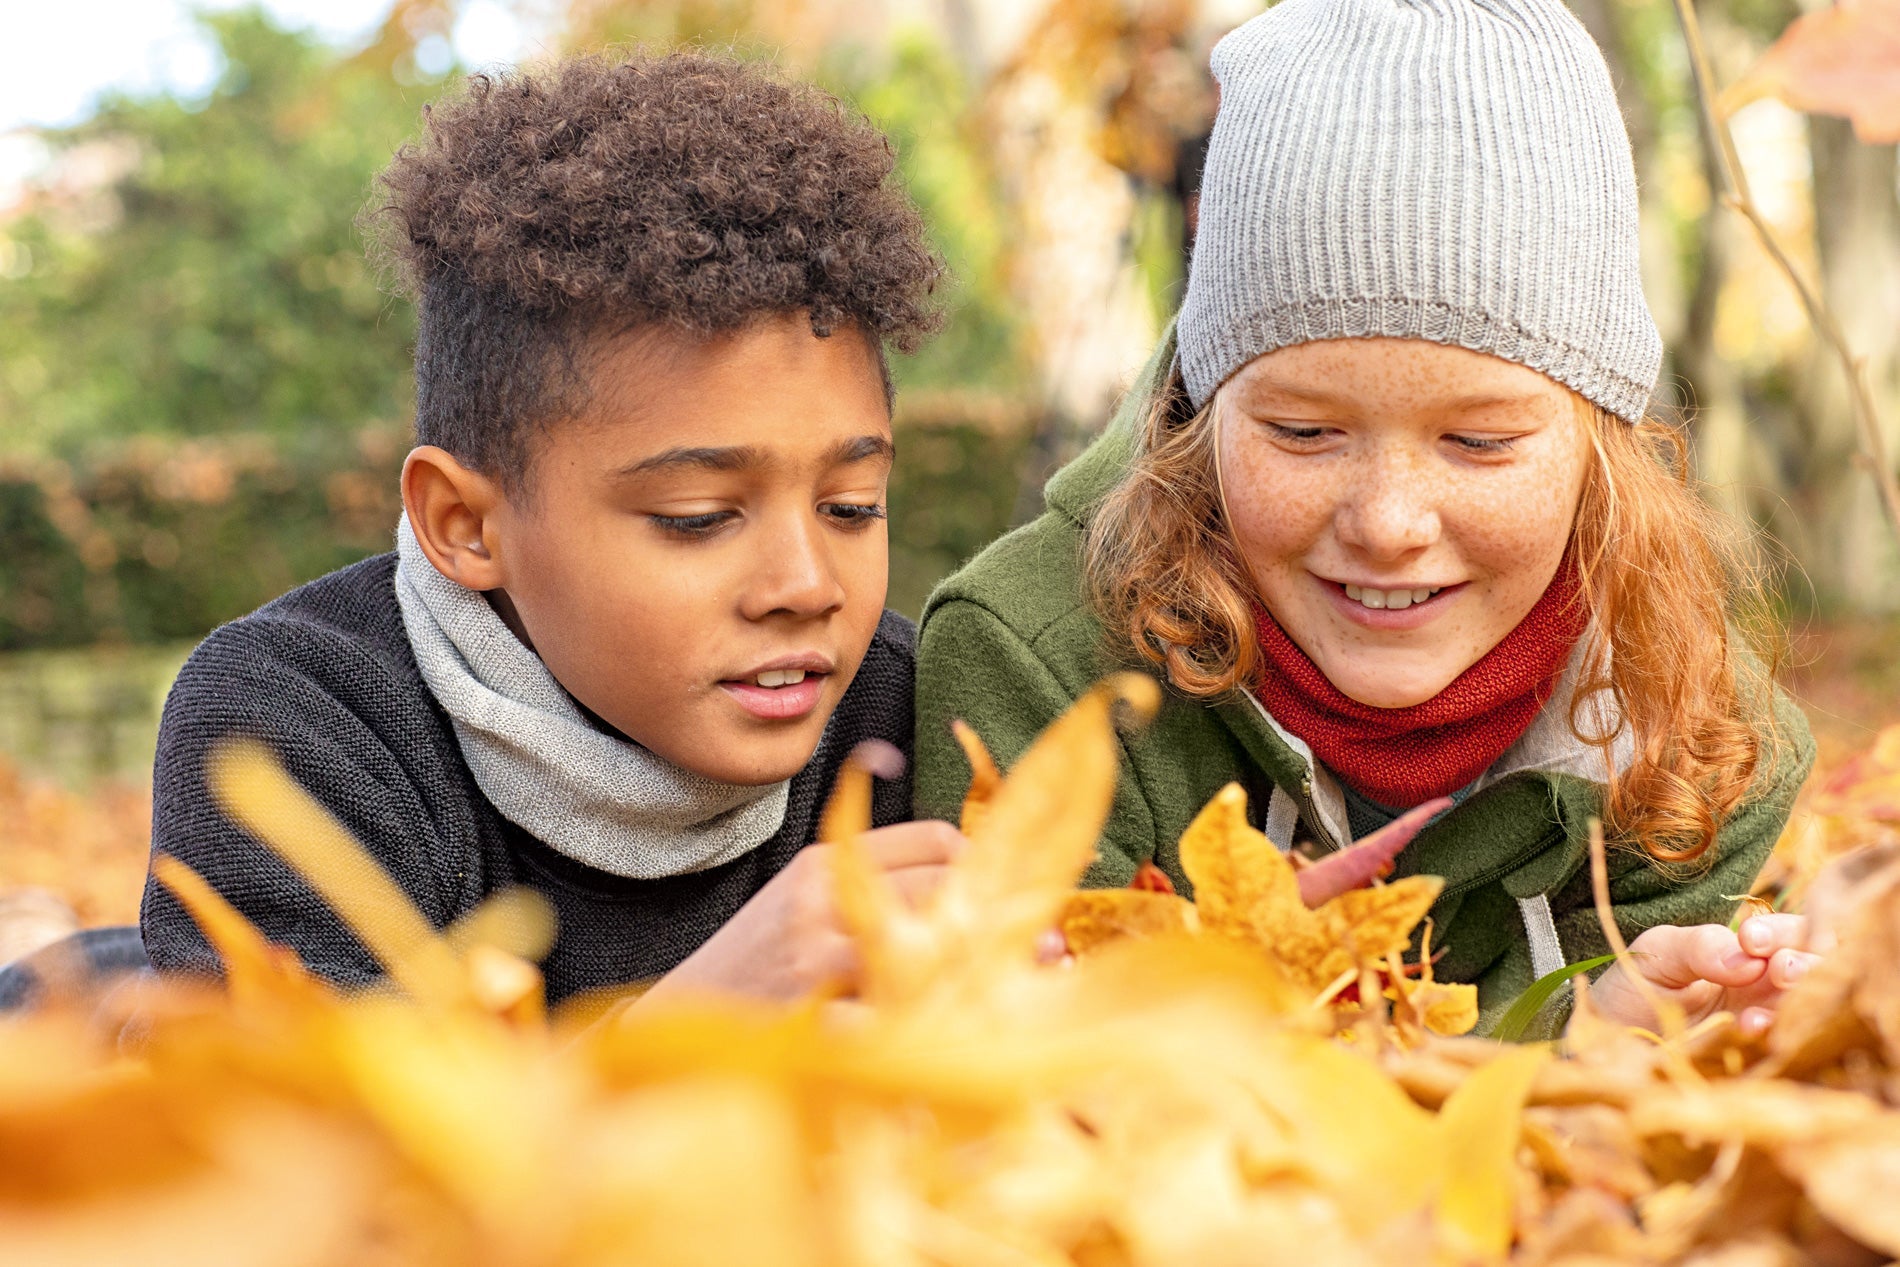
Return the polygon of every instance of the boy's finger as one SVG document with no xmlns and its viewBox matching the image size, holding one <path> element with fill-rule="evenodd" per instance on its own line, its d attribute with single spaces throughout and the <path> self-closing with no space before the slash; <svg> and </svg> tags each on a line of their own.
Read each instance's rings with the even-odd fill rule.
<svg viewBox="0 0 1900 1267">
<path fill-rule="evenodd" d="M 1343 893 L 1362 887 L 1387 872 L 1393 860 L 1434 816 L 1454 803 L 1448 798 L 1440 798 L 1414 808 L 1384 827 L 1345 849 L 1322 857 L 1298 873 L 1301 897 L 1308 907 L 1317 907 Z"/>
<path fill-rule="evenodd" d="M 876 830 L 866 834 L 862 839 L 874 863 L 888 870 L 919 866 L 938 866 L 954 860 L 967 844 L 965 837 L 951 823 L 935 820 L 925 820 Z"/>
<path fill-rule="evenodd" d="M 890 871 L 890 878 L 901 897 L 914 909 L 920 906 L 930 898 L 941 885 L 948 869 L 941 865 L 917 865 Z"/>
<path fill-rule="evenodd" d="M 1738 931 L 1743 948 L 1753 955 L 1766 958 L 1783 949 L 1805 950 L 1808 941 L 1809 921 L 1804 915 L 1773 913 L 1750 917 L 1742 922 Z"/>
</svg>

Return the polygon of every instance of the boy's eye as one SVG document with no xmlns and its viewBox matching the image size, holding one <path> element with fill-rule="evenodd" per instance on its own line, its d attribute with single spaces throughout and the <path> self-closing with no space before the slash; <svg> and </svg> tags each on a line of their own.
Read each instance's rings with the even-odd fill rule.
<svg viewBox="0 0 1900 1267">
<path fill-rule="evenodd" d="M 1472 453 L 1499 453 L 1508 452 L 1514 445 L 1518 437 L 1491 437 L 1454 434 L 1446 437 L 1462 448 Z"/>
<path fill-rule="evenodd" d="M 821 507 L 823 513 L 846 526 L 853 527 L 867 526 L 871 523 L 886 518 L 887 512 L 882 504 L 830 503 Z"/>
<path fill-rule="evenodd" d="M 737 516 L 735 511 L 716 511 L 695 515 L 685 516 L 649 515 L 650 520 L 663 531 L 686 538 L 704 537 Z"/>
</svg>

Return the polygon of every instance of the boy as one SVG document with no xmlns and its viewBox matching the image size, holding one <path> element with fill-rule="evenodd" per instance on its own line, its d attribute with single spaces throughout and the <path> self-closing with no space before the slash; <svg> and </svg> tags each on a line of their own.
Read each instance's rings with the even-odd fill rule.
<svg viewBox="0 0 1900 1267">
<path fill-rule="evenodd" d="M 886 582 L 885 486 L 893 455 L 885 343 L 911 351 L 936 325 L 926 300 L 940 271 L 881 134 L 819 91 L 737 62 L 680 53 L 473 80 L 466 95 L 428 113 L 426 141 L 402 150 L 384 175 L 386 248 L 418 306 L 417 445 L 403 467 L 398 549 L 307 585 L 212 634 L 188 662 L 167 702 L 156 759 L 153 846 L 198 870 L 268 935 L 341 984 L 373 981 L 379 967 L 303 883 L 220 812 L 204 780 L 206 753 L 229 735 L 259 736 L 378 859 L 432 922 L 443 927 L 501 887 L 526 884 L 553 902 L 560 930 L 544 969 L 550 999 L 635 980 L 791 998 L 851 970 L 813 833 L 842 758 L 867 739 L 910 750 L 913 628 L 883 607 Z M 928 887 L 960 838 L 944 824 L 908 824 L 906 779 L 879 786 L 873 851 L 907 889 Z M 216 957 L 166 889 L 148 880 L 141 918 L 145 947 L 158 969 L 217 971 Z"/>
</svg>

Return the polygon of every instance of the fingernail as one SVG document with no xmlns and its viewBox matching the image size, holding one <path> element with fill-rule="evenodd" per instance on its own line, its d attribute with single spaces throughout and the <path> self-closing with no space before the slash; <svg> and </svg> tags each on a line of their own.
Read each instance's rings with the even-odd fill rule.
<svg viewBox="0 0 1900 1267">
<path fill-rule="evenodd" d="M 1810 971 L 1818 957 L 1807 955 L 1791 956 L 1783 975 L 1790 983 L 1802 979 Z"/>
<path fill-rule="evenodd" d="M 1759 961 L 1759 956 L 1749 953 L 1744 947 L 1724 952 L 1720 962 L 1721 967 L 1728 969 L 1740 969 Z"/>
<path fill-rule="evenodd" d="M 1744 946 L 1750 951 L 1758 953 L 1768 948 L 1772 942 L 1772 932 L 1755 919 L 1752 918 L 1743 922 L 1739 931 L 1739 937 Z"/>
</svg>

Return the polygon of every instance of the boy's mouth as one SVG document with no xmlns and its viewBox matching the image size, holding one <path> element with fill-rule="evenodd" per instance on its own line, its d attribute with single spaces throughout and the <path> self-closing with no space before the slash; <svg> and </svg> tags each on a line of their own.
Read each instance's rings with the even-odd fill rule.
<svg viewBox="0 0 1900 1267">
<path fill-rule="evenodd" d="M 746 711 L 763 720 L 777 721 L 794 720 L 810 713 L 822 697 L 833 666 L 821 657 L 800 656 L 777 661 L 719 683 Z"/>
</svg>

